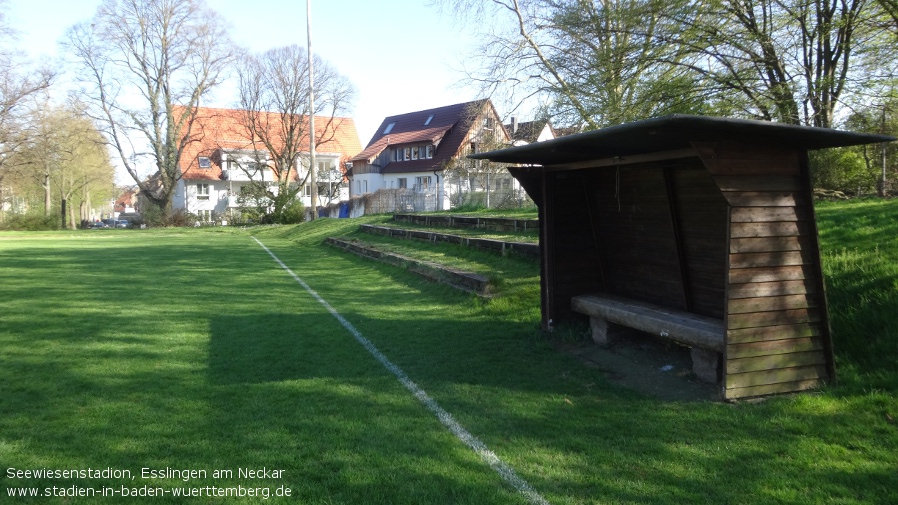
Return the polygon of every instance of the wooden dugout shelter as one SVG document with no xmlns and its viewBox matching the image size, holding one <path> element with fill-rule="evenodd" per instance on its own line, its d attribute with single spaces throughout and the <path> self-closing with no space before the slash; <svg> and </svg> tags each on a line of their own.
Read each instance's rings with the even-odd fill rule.
<svg viewBox="0 0 898 505">
<path fill-rule="evenodd" d="M 656 333 L 693 347 L 693 362 L 700 347 L 712 355 L 712 380 L 719 380 L 723 397 L 729 399 L 805 390 L 835 378 L 835 374 L 807 155 L 809 150 L 892 141 L 891 137 L 748 120 L 674 115 L 621 125 L 533 144 L 472 155 L 471 158 L 514 164 L 509 170 L 538 205 L 540 216 L 541 298 L 543 327 L 548 328 L 583 311 L 592 302 L 602 314 L 593 318 L 594 337 L 605 320 Z"/>
</svg>

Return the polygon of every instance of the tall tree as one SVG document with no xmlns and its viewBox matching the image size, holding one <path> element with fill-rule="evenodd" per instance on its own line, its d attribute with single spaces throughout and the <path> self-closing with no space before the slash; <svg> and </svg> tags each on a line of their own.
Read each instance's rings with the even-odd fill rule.
<svg viewBox="0 0 898 505">
<path fill-rule="evenodd" d="M 869 22 L 878 4 L 866 0 L 708 0 L 701 3 L 701 8 L 677 19 L 685 29 L 669 39 L 695 56 L 698 63 L 692 67 L 724 90 L 738 94 L 746 105 L 744 114 L 768 120 L 825 127 L 835 127 L 835 115 L 845 92 L 867 78 L 858 71 L 865 56 L 870 56 L 872 48 L 865 46 L 880 28 Z M 881 48 L 895 57 L 894 49 Z"/>
<path fill-rule="evenodd" d="M 255 181 L 256 193 L 264 194 L 273 204 L 275 219 L 294 201 L 302 186 L 308 183 L 310 178 L 309 161 L 309 116 L 315 114 L 315 142 L 319 149 L 325 149 L 333 140 L 341 119 L 338 115 L 346 112 L 351 108 L 356 89 L 347 78 L 338 73 L 334 67 L 316 56 L 314 61 L 315 111 L 309 109 L 308 55 L 305 48 L 295 45 L 291 45 L 248 57 L 239 69 L 239 106 L 244 112 L 241 122 L 258 158 L 254 162 L 254 167 L 268 163 L 274 174 L 277 184 L 272 188 L 260 181 Z"/>
<path fill-rule="evenodd" d="M 554 108 L 554 115 L 565 111 L 564 106 L 572 101 L 571 96 L 578 96 L 584 114 L 597 120 L 598 126 L 621 123 L 663 114 L 695 112 L 701 109 L 705 98 L 699 76 L 683 63 L 684 55 L 674 47 L 657 42 L 675 27 L 670 24 L 674 13 L 685 8 L 687 4 L 678 0 L 607 0 L 600 2 L 582 1 L 548 0 L 544 2 L 550 14 L 549 23 L 543 23 L 553 41 L 548 57 L 566 83 Z"/>
<path fill-rule="evenodd" d="M 80 63 L 82 81 L 86 87 L 83 94 L 92 104 L 91 110 L 120 161 L 148 199 L 161 208 L 169 212 L 176 185 L 181 176 L 179 160 L 186 145 L 196 139 L 191 134 L 196 115 L 196 109 L 222 79 L 234 59 L 234 50 L 230 42 L 226 23 L 201 0 L 104 0 L 91 22 L 74 25 L 68 32 L 67 41 L 70 51 Z M 142 169 L 145 164 L 153 168 L 148 172 Z"/>
<path fill-rule="evenodd" d="M 476 59 L 480 66 L 469 70 L 469 79 L 482 85 L 484 93 L 516 108 L 537 97 L 536 103 L 547 103 L 556 124 L 569 124 L 595 128 L 645 117 L 677 112 L 692 112 L 703 103 L 701 99 L 696 100 L 697 78 L 688 66 L 678 64 L 681 58 L 675 48 L 657 43 L 663 35 L 673 29 L 670 25 L 673 12 L 686 8 L 687 1 L 637 0 L 443 0 L 443 4 L 468 19 L 491 18 L 497 21 L 486 25 L 478 51 L 481 57 Z"/>
<path fill-rule="evenodd" d="M 6 181 L 12 168 L 9 162 L 13 156 L 30 137 L 31 129 L 28 121 L 32 100 L 49 87 L 56 74 L 45 67 L 33 68 L 25 61 L 20 51 L 15 48 L 16 35 L 7 22 L 4 12 L 6 8 L 6 0 L 0 0 L 0 205 L 4 200 L 4 190 Z"/>
<path fill-rule="evenodd" d="M 894 30 L 898 35 L 898 0 L 878 0 L 880 4 L 885 11 L 886 14 L 891 21 Z"/>
<path fill-rule="evenodd" d="M 895 43 L 882 44 L 882 34 L 890 28 L 881 22 L 892 0 L 655 0 L 442 0 L 457 12 L 468 13 L 489 9 L 496 18 L 483 38 L 481 71 L 470 74 L 473 80 L 490 83 L 496 89 L 524 90 L 564 105 L 590 127 L 673 112 L 706 111 L 825 127 L 834 127 L 839 109 L 848 94 L 859 92 L 884 74 L 893 74 L 898 53 Z"/>
<path fill-rule="evenodd" d="M 58 209 L 63 226 L 75 227 L 74 211 L 76 202 L 72 199 L 85 196 L 85 192 L 93 188 L 105 191 L 113 185 L 114 169 L 110 163 L 105 141 L 91 121 L 79 106 L 68 106 L 56 107 L 46 104 L 34 111 L 34 133 L 15 156 L 15 163 L 20 174 L 31 179 L 42 190 L 45 214 L 49 215 L 54 207 Z"/>
</svg>

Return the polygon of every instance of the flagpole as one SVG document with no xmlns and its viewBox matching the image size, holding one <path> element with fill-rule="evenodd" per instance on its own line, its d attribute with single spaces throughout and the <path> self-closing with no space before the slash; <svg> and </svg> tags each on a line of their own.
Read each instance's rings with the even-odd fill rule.
<svg viewBox="0 0 898 505">
<path fill-rule="evenodd" d="M 311 218 L 313 220 L 317 218 L 317 204 L 318 196 L 316 176 L 316 158 L 315 135 L 314 90 L 313 63 L 311 20 L 311 0 L 306 0 L 307 8 L 308 65 L 309 81 L 309 119 L 310 171 L 311 197 L 311 205 L 312 209 Z"/>
</svg>

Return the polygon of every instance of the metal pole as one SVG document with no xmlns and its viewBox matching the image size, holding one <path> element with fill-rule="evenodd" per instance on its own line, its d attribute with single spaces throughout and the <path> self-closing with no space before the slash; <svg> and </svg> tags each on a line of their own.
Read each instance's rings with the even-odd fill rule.
<svg viewBox="0 0 898 505">
<path fill-rule="evenodd" d="M 308 48 L 309 97 L 309 113 L 310 165 L 311 203 L 312 210 L 311 217 L 312 221 L 317 218 L 317 193 L 316 166 L 315 137 L 315 128 L 314 89 L 313 64 L 311 21 L 311 0 L 306 0 L 307 6 L 307 26 Z"/>
</svg>

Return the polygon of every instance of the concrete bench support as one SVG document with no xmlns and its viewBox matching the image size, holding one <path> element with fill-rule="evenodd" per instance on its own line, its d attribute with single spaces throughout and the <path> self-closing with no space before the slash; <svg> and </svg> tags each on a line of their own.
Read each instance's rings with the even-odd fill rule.
<svg viewBox="0 0 898 505">
<path fill-rule="evenodd" d="M 669 339 L 690 347 L 694 373 L 703 381 L 717 383 L 721 359 L 725 343 L 725 328 L 722 320 L 711 318 L 677 310 L 606 294 L 579 295 L 572 299 L 572 310 L 589 316 L 594 341 L 600 345 L 609 345 L 614 337 L 610 333 L 609 322 L 649 333 L 662 338 Z"/>
</svg>

